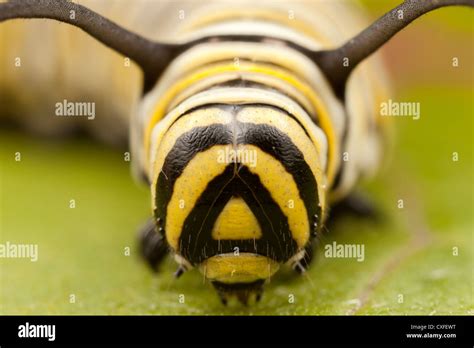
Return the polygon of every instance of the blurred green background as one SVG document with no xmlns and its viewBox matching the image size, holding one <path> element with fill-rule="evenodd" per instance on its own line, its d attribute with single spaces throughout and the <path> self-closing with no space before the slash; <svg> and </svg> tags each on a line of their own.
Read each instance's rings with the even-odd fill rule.
<svg viewBox="0 0 474 348">
<path fill-rule="evenodd" d="M 177 281 L 173 279 L 174 262 L 168 258 L 159 276 L 154 274 L 140 261 L 135 249 L 136 228 L 150 215 L 149 190 L 137 186 L 130 177 L 129 163 L 123 160 L 123 153 L 83 139 L 52 141 L 5 129 L 0 132 L 0 242 L 39 244 L 39 260 L 35 263 L 25 259 L 0 259 L 0 314 L 280 314 L 474 314 L 473 293 L 473 85 L 472 57 L 473 49 L 472 11 L 451 8 L 436 12 L 417 22 L 393 40 L 383 50 L 393 78 L 396 100 L 421 102 L 421 118 L 417 121 L 407 118 L 396 118 L 397 139 L 388 164 L 374 181 L 362 185 L 361 189 L 374 199 L 384 217 L 376 221 L 343 216 L 325 237 L 324 243 L 365 243 L 365 262 L 357 262 L 353 259 L 330 259 L 320 256 L 305 277 L 294 276 L 291 272 L 282 272 L 269 283 L 261 303 L 251 307 L 222 306 L 212 288 L 197 271 L 189 272 Z M 376 17 L 398 1 L 364 1 Z M 451 61 L 453 56 L 460 57 L 460 67 L 452 68 Z M 22 152 L 22 162 L 15 162 L 15 152 Z M 76 209 L 69 209 L 69 199 L 76 199 Z M 405 209 L 397 209 L 398 199 L 404 199 Z M 459 153 L 459 162 L 452 161 L 453 152 Z M 288 303 L 289 294 L 295 295 L 295 303 Z M 179 294 L 185 295 L 185 304 L 179 302 Z M 76 303 L 70 303 L 70 295 L 75 295 Z M 127 247 L 131 249 L 130 257 L 124 254 Z M 457 248 L 458 254 L 453 256 L 453 248 Z"/>
</svg>

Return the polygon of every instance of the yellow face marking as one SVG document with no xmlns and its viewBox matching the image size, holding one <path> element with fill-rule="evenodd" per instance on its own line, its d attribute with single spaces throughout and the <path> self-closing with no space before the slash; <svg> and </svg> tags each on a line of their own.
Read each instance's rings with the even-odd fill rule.
<svg viewBox="0 0 474 348">
<path fill-rule="evenodd" d="M 179 240 L 185 219 L 195 206 L 196 202 L 211 180 L 222 173 L 225 169 L 228 163 L 221 163 L 217 160 L 222 153 L 221 151 L 226 151 L 226 147 L 231 149 L 232 145 L 217 145 L 205 151 L 198 153 L 188 164 L 174 184 L 174 190 L 166 211 L 166 224 L 165 228 L 167 241 L 174 250 L 178 250 Z"/>
<path fill-rule="evenodd" d="M 208 279 L 230 284 L 232 283 L 249 282 L 255 281 L 261 279 L 269 279 L 279 268 L 279 264 L 275 261 L 264 256 L 248 253 L 241 253 L 239 254 L 229 253 L 214 256 L 204 260 L 200 266 L 200 270 L 204 275 Z"/>
<path fill-rule="evenodd" d="M 304 247 L 309 239 L 309 225 L 306 207 L 300 197 L 298 188 L 291 174 L 286 171 L 282 164 L 273 157 L 262 151 L 258 147 L 251 145 L 243 145 L 244 151 L 255 151 L 258 164 L 254 167 L 249 166 L 248 169 L 253 173 L 258 175 L 261 182 L 270 193 L 273 199 L 279 206 L 282 211 L 287 218 L 292 237 L 297 243 L 298 247 Z M 274 231 L 271 233 L 278 233 L 278 231 Z"/>
<path fill-rule="evenodd" d="M 262 236 L 262 232 L 255 216 L 251 210 L 242 198 L 233 197 L 228 202 L 219 216 L 214 225 L 212 232 L 213 239 L 218 240 L 229 240 L 252 239 L 257 239 Z"/>
<path fill-rule="evenodd" d="M 328 162 L 328 174 L 327 172 L 328 184 L 330 185 L 334 179 L 338 163 L 339 144 L 336 135 L 334 126 L 325 105 L 309 85 L 283 70 L 272 66 L 261 64 L 243 62 L 239 64 L 228 63 L 224 64 L 215 64 L 200 70 L 180 80 L 168 90 L 158 104 L 149 122 L 144 135 L 144 145 L 147 161 L 149 161 L 149 153 L 150 137 L 154 126 L 164 115 L 168 106 L 177 94 L 178 94 L 188 86 L 195 83 L 204 78 L 217 74 L 233 71 L 238 71 L 253 72 L 271 75 L 287 82 L 292 85 L 306 96 L 317 111 L 318 118 L 322 128 L 327 135 L 329 147 Z"/>
</svg>

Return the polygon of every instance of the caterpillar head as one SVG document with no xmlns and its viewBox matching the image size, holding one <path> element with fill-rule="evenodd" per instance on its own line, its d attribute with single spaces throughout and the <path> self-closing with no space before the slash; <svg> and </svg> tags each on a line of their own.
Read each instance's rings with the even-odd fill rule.
<svg viewBox="0 0 474 348">
<path fill-rule="evenodd" d="M 260 294 L 262 284 L 271 277 L 283 263 L 289 263 L 295 268 L 305 256 L 305 250 L 322 219 L 322 206 L 319 202 L 324 198 L 324 191 L 318 188 L 317 180 L 321 177 L 317 150 L 300 124 L 286 112 L 271 105 L 237 105 L 213 104 L 194 108 L 180 113 L 170 127 L 154 135 L 161 140 L 155 146 L 152 191 L 155 217 L 165 234 L 168 243 L 176 255 L 176 259 L 183 269 L 198 268 L 208 280 L 212 282 L 224 300 L 228 294 L 235 294 L 245 303 L 251 293 Z M 223 93 L 259 93 L 251 90 L 226 88 Z M 308 158 L 314 159 L 316 163 L 307 163 Z"/>
</svg>

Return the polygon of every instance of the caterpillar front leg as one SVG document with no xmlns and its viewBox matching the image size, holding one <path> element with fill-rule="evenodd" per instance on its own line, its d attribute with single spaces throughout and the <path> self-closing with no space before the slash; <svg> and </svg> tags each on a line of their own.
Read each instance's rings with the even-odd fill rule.
<svg viewBox="0 0 474 348">
<path fill-rule="evenodd" d="M 139 249 L 140 253 L 143 258 L 149 265 L 153 271 L 157 272 L 160 265 L 163 260 L 168 252 L 168 245 L 165 237 L 161 229 L 157 228 L 157 227 L 153 218 L 150 218 L 139 231 L 138 241 L 139 245 Z"/>
</svg>

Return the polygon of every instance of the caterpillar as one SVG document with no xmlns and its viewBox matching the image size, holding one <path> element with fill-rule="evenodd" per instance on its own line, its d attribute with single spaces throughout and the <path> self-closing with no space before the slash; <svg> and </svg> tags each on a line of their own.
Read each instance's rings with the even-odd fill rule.
<svg viewBox="0 0 474 348">
<path fill-rule="evenodd" d="M 48 114 L 58 102 L 89 97 L 100 100 L 101 122 L 86 123 L 93 133 L 111 142 L 130 138 L 133 176 L 150 187 L 152 217 L 140 232 L 141 253 L 155 271 L 170 251 L 178 264 L 176 277 L 193 268 L 199 269 L 214 286 L 224 304 L 234 296 L 242 303 L 261 298 L 264 285 L 284 264 L 304 273 L 311 262 L 314 247 L 326 221 L 330 206 L 348 197 L 360 179 L 371 176 L 379 167 L 389 126 L 378 114 L 377 106 L 390 94 L 382 63 L 375 52 L 394 35 L 423 14 L 444 6 L 459 5 L 474 6 L 473 0 L 405 1 L 370 25 L 356 6 L 347 2 L 287 2 L 263 1 L 258 4 L 242 1 L 232 4 L 225 1 L 172 3 L 136 1 L 133 5 L 116 1 L 83 1 L 79 4 L 63 0 L 26 0 L 0 3 L 0 22 L 20 18 L 47 18 L 71 24 L 67 26 L 50 23 L 4 23 L 0 35 L 1 58 L 4 65 L 30 52 L 49 63 L 40 67 L 31 64 L 19 71 L 9 70 L 2 75 L 2 105 L 12 105 L 4 114 Z M 59 126 L 42 119 L 35 124 L 48 132 L 62 131 L 64 123 Z M 86 81 L 81 77 L 88 69 L 97 81 Z M 53 50 L 57 41 L 63 42 L 68 52 Z M 45 91 L 39 88 L 49 82 L 60 87 Z M 99 42 L 94 42 L 74 27 L 80 28 Z M 11 96 L 14 89 L 23 91 L 14 100 Z M 44 99 L 40 105 L 31 101 L 40 97 Z M 119 53 L 123 57 L 105 48 L 101 44 Z M 114 100 L 107 100 L 107 95 L 114 95 Z"/>
</svg>

